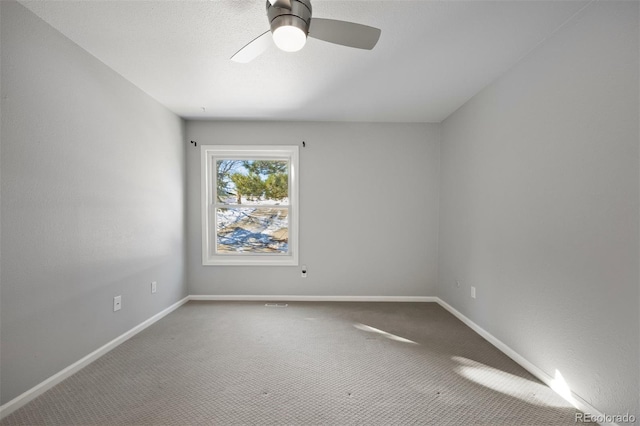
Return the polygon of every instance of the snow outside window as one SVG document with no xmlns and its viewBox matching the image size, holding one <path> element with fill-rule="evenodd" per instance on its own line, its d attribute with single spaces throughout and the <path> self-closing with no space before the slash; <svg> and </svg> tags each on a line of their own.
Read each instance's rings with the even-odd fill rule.
<svg viewBox="0 0 640 426">
<path fill-rule="evenodd" d="M 298 146 L 230 146 L 206 145 L 201 147 L 202 207 L 202 234 L 203 265 L 298 265 Z"/>
</svg>

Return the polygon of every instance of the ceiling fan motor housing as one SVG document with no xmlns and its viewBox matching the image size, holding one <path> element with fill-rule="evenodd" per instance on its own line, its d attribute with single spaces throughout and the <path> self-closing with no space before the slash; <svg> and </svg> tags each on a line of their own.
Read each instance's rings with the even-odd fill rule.
<svg viewBox="0 0 640 426">
<path fill-rule="evenodd" d="M 272 33 L 278 28 L 282 26 L 293 26 L 298 28 L 303 31 L 305 35 L 308 35 L 310 22 L 312 13 L 312 8 L 309 0 L 290 0 L 291 9 L 287 7 L 289 2 L 283 1 L 285 7 L 278 7 L 281 5 L 276 1 L 272 6 L 269 0 L 266 1 L 267 14 L 270 24 L 271 31 Z"/>
</svg>

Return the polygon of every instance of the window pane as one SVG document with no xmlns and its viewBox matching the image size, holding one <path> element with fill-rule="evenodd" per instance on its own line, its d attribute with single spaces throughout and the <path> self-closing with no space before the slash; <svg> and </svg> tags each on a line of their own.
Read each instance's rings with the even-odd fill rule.
<svg viewBox="0 0 640 426">
<path fill-rule="evenodd" d="M 228 205 L 252 204 L 265 205 L 289 205 L 288 180 L 288 160 L 243 160 L 225 159 L 216 161 L 217 203 Z"/>
<path fill-rule="evenodd" d="M 201 203 L 203 230 L 202 237 L 202 265 L 298 265 L 299 257 L 298 232 L 299 184 L 298 180 L 299 150 L 297 145 L 201 145 L 201 188 L 202 198 Z"/>
<path fill-rule="evenodd" d="M 216 208 L 217 238 L 216 251 L 220 254 L 247 253 L 275 253 L 288 254 L 288 229 L 289 225 L 287 208 L 267 207 L 257 208 Z"/>
</svg>

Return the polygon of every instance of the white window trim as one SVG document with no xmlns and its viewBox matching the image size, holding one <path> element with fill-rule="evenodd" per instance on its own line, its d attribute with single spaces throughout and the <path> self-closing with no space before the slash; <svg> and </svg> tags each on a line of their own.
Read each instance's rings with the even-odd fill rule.
<svg viewBox="0 0 640 426">
<path fill-rule="evenodd" d="M 201 191 L 202 235 L 202 265 L 253 265 L 276 266 L 298 266 L 299 204 L 298 202 L 299 186 L 298 170 L 299 154 L 298 146 L 292 145 L 276 146 L 270 145 L 201 145 Z M 215 183 L 216 159 L 285 159 L 289 161 L 289 205 L 288 254 L 227 254 L 223 255 L 215 253 L 215 244 L 216 238 L 215 219 L 209 216 L 215 212 L 213 208 L 217 189 Z"/>
</svg>

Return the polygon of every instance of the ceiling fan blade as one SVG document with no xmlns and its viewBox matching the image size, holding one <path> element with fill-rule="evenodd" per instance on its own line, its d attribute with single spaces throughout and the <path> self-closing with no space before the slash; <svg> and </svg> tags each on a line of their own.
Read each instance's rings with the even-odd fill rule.
<svg viewBox="0 0 640 426">
<path fill-rule="evenodd" d="M 377 43 L 381 33 L 380 29 L 351 22 L 328 19 L 314 18 L 311 21 L 309 29 L 309 36 L 314 38 L 333 43 L 350 47 L 371 50 Z"/>
<path fill-rule="evenodd" d="M 251 61 L 263 53 L 272 43 L 271 31 L 266 31 L 266 32 L 257 37 L 253 40 L 243 47 L 231 57 L 232 61 L 240 63 L 247 63 Z"/>
<path fill-rule="evenodd" d="M 290 10 L 292 9 L 291 0 L 269 0 L 271 6 Z"/>
</svg>

